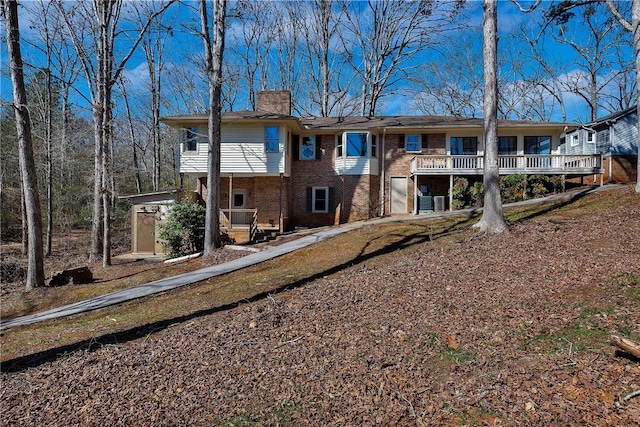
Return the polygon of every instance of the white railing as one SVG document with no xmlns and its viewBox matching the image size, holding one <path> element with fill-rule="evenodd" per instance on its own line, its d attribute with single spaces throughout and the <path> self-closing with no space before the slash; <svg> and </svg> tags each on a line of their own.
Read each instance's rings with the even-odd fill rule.
<svg viewBox="0 0 640 427">
<path fill-rule="evenodd" d="M 504 172 L 513 173 L 565 173 L 569 174 L 600 173 L 602 166 L 602 158 L 601 154 L 577 155 L 544 155 L 527 154 L 523 155 L 499 155 L 499 169 Z M 425 155 L 412 158 L 412 173 L 461 173 L 474 174 L 481 173 L 484 166 L 484 157 L 480 155 Z"/>
</svg>

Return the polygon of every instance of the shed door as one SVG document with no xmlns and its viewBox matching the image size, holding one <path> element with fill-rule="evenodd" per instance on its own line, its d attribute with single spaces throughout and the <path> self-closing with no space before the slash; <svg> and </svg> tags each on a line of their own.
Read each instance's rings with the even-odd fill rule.
<svg viewBox="0 0 640 427">
<path fill-rule="evenodd" d="M 136 252 L 148 252 L 155 253 L 155 213 L 137 212 L 137 219 Z"/>
<path fill-rule="evenodd" d="M 407 177 L 390 177 L 390 213 L 407 213 Z"/>
</svg>

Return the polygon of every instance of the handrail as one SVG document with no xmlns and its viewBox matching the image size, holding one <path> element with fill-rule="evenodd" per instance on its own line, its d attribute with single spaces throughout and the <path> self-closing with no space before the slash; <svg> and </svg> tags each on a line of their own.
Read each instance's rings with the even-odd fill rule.
<svg viewBox="0 0 640 427">
<path fill-rule="evenodd" d="M 245 228 L 251 226 L 252 223 L 257 220 L 257 209 L 220 209 L 220 225 L 232 229 L 235 227 Z"/>
<path fill-rule="evenodd" d="M 253 214 L 251 223 L 249 227 L 249 240 L 250 242 L 254 242 L 258 231 L 257 209 L 255 209 Z"/>
<path fill-rule="evenodd" d="M 573 172 L 582 173 L 586 170 L 602 169 L 602 160 L 600 154 L 577 155 L 567 154 L 554 155 L 540 154 L 520 154 L 518 155 L 498 155 L 499 169 L 511 172 L 521 172 L 525 173 L 529 171 L 537 173 L 554 172 Z M 478 172 L 484 168 L 484 155 L 419 155 L 412 158 L 411 168 L 412 172 L 423 171 L 439 172 L 458 171 Z"/>
</svg>

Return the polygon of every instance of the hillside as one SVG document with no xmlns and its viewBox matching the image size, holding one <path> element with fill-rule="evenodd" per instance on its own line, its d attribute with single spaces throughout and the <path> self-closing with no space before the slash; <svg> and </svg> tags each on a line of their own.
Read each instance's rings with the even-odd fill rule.
<svg viewBox="0 0 640 427">
<path fill-rule="evenodd" d="M 11 362 L 3 363 L 0 425 L 156 425 L 160 426 L 343 425 L 592 425 L 639 425 L 640 396 L 623 399 L 640 388 L 640 362 L 609 345 L 610 334 L 640 339 L 640 198 L 630 188 L 596 193 L 565 204 L 510 211 L 510 231 L 499 236 L 478 235 L 468 229 L 474 218 L 465 218 L 437 227 L 424 220 L 365 228 L 245 273 L 252 283 L 279 288 L 273 277 L 291 277 L 290 288 L 238 306 L 210 302 L 210 306 L 197 307 L 196 294 L 201 301 L 216 297 L 203 286 L 136 303 L 147 308 L 182 300 L 191 305 L 171 322 L 133 327 L 123 334 L 110 337 L 97 330 L 94 339 L 62 355 L 45 358 L 27 369 Z M 116 323 L 132 304 L 97 314 Z M 330 258 L 334 266 L 305 275 L 299 271 L 323 264 Z M 3 353 L 8 342 L 18 330 L 2 335 Z M 73 328 L 82 328 L 83 318 L 74 319 Z M 43 324 L 36 333 L 55 326 Z"/>
</svg>

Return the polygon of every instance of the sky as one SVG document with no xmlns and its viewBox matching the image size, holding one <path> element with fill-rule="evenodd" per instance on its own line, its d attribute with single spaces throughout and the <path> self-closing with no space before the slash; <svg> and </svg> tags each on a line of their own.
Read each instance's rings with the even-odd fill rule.
<svg viewBox="0 0 640 427">
<path fill-rule="evenodd" d="M 522 25 L 540 18 L 541 10 L 550 3 L 544 1 L 540 8 L 532 13 L 524 13 L 511 1 L 503 0 L 498 3 L 498 18 L 500 33 L 499 49 L 512 49 L 513 45 L 509 43 L 510 35 Z M 192 66 L 184 59 L 185 54 L 192 57 L 201 55 L 202 44 L 195 38 L 184 31 L 180 31 L 177 24 L 174 36 L 167 48 L 170 61 L 169 67 L 183 68 Z M 28 43 L 37 40 L 37 30 L 32 27 L 31 22 L 35 17 L 28 15 L 28 10 L 21 7 L 19 13 L 23 56 L 26 62 L 38 62 L 43 56 Z M 143 53 L 137 52 L 128 63 L 123 75 L 129 80 L 130 92 L 135 93 L 137 88 L 142 95 L 146 90 L 145 85 L 148 78 L 148 73 Z M 8 72 L 7 50 L 4 38 L 5 28 L 2 24 L 3 42 L 0 49 L 1 72 L 0 77 L 0 98 L 3 104 L 11 99 L 11 87 Z M 564 95 L 568 121 L 587 121 L 586 104 L 578 95 L 567 92 Z M 389 98 L 383 103 L 382 114 L 414 114 L 416 110 L 406 98 L 411 95 L 404 94 Z M 566 63 L 573 53 L 571 49 L 561 44 L 547 40 L 546 54 Z M 468 4 L 467 24 L 471 27 L 482 25 L 482 1 L 470 0 Z M 186 13 L 185 9 L 172 11 L 174 21 L 184 24 Z M 477 38 L 472 42 L 482 45 L 480 34 L 467 32 L 459 34 L 461 38 Z M 555 107 L 551 119 L 558 122 L 562 119 L 559 109 Z M 568 77 L 578 69 L 567 65 L 564 70 Z M 245 109 L 240 96 L 235 109 Z M 416 62 L 427 61 L 429 57 L 416 58 Z M 81 97 L 77 97 L 77 104 L 86 103 Z M 531 62 L 526 57 L 520 56 L 519 60 Z M 605 111 L 601 111 L 599 116 L 609 114 Z M 481 63 L 482 59 L 480 55 L 475 60 Z M 525 6 L 532 2 L 520 2 Z M 532 63 L 523 65 L 534 67 Z M 34 0 L 23 1 L 24 4 Z M 230 27 L 230 33 L 235 30 Z M 86 91 L 86 86 L 80 90 Z M 631 54 L 631 48 L 627 51 Z"/>
</svg>

